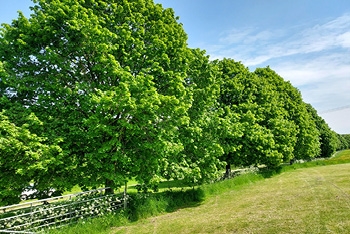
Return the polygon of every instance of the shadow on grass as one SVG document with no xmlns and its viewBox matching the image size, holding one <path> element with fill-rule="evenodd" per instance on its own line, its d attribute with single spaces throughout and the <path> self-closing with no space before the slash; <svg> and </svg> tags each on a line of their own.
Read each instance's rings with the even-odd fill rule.
<svg viewBox="0 0 350 234">
<path fill-rule="evenodd" d="M 137 221 L 137 220 L 157 215 L 162 213 L 175 211 L 181 208 L 192 207 L 199 206 L 204 199 L 204 191 L 198 187 L 194 189 L 190 189 L 178 191 L 172 191 L 168 190 L 163 192 L 157 193 L 141 193 L 131 194 L 130 197 L 128 207 L 128 217 L 130 221 Z"/>
<path fill-rule="evenodd" d="M 159 183 L 158 187 L 159 189 L 163 189 L 180 188 L 189 188 L 187 187 L 189 186 L 184 183 L 178 180 L 172 180 L 168 181 L 163 181 Z"/>
<path fill-rule="evenodd" d="M 183 181 L 175 180 L 171 180 L 169 181 L 163 181 L 158 184 L 157 187 L 158 190 L 162 190 L 169 189 L 167 190 L 175 189 L 179 189 L 188 188 L 188 185 L 182 182 Z M 133 189 L 138 190 L 138 186 L 141 186 L 138 184 L 134 184 L 136 185 L 129 186 L 129 189 Z"/>
<path fill-rule="evenodd" d="M 283 168 L 283 166 L 278 166 L 280 167 L 272 168 L 260 168 L 258 174 L 262 175 L 265 178 L 270 178 L 276 175 L 281 173 Z"/>
</svg>

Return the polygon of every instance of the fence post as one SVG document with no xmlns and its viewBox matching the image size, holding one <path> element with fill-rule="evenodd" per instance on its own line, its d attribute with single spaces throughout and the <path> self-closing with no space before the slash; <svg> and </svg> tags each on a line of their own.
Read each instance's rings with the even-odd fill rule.
<svg viewBox="0 0 350 234">
<path fill-rule="evenodd" d="M 69 211 L 68 209 L 69 215 L 69 223 L 73 222 L 72 221 L 72 211 L 73 213 L 72 204 L 72 196 L 70 196 L 69 199 Z"/>
<path fill-rule="evenodd" d="M 124 210 L 126 210 L 127 206 L 127 181 L 125 181 L 124 192 Z"/>
<path fill-rule="evenodd" d="M 33 203 L 31 203 L 31 207 L 30 210 L 31 214 L 30 225 L 34 224 L 33 223 Z"/>
</svg>

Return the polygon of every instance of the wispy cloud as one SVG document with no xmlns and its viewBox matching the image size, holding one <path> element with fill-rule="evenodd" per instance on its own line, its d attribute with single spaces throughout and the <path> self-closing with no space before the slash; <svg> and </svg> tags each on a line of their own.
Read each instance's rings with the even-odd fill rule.
<svg viewBox="0 0 350 234">
<path fill-rule="evenodd" d="M 331 53 L 322 53 L 324 52 L 314 53 L 310 54 L 310 56 L 295 56 L 291 59 L 287 59 L 280 61 L 274 62 L 274 67 L 279 73 L 282 76 L 286 79 L 292 81 L 294 85 L 298 86 L 302 86 L 317 82 L 327 81 L 332 83 L 336 77 L 337 80 L 350 80 L 350 58 L 347 53 L 334 51 Z"/>
<path fill-rule="evenodd" d="M 221 38 L 219 38 L 219 42 L 225 44 L 233 44 L 240 43 L 247 44 L 259 42 L 260 44 L 265 41 L 265 42 L 268 41 L 274 37 L 275 37 L 275 32 L 270 31 L 266 30 L 262 31 L 259 32 L 257 29 L 253 28 L 247 28 L 243 30 L 239 30 L 235 29 L 221 34 Z"/>
<path fill-rule="evenodd" d="M 231 57 L 241 61 L 248 66 L 256 66 L 272 59 L 300 54 L 306 54 L 339 48 L 350 49 L 350 14 L 347 14 L 323 24 L 319 24 L 308 28 L 302 28 L 302 26 L 285 29 L 280 29 L 260 30 L 257 28 L 248 28 L 236 29 L 222 33 L 214 46 L 212 45 L 207 48 L 208 53 L 215 58 Z"/>
<path fill-rule="evenodd" d="M 342 34 L 337 37 L 337 40 L 340 45 L 345 48 L 350 48 L 350 32 L 346 32 Z"/>
<path fill-rule="evenodd" d="M 285 79 L 288 80 L 301 91 L 305 102 L 311 103 L 317 110 L 322 111 L 344 106 L 350 104 L 350 13 L 315 25 L 298 25 L 291 28 L 277 29 L 242 28 L 224 32 L 220 35 L 216 43 L 209 46 L 204 46 L 213 59 L 227 57 L 240 61 L 245 65 L 253 69 L 256 67 L 264 67 L 268 65 Z M 350 113 L 348 109 L 335 113 L 328 113 L 323 115 L 327 122 L 331 123 L 335 131 L 342 133 L 350 133 L 350 123 L 344 126 L 344 121 L 350 122 L 346 113 Z M 339 113 L 345 113 L 346 118 Z"/>
</svg>

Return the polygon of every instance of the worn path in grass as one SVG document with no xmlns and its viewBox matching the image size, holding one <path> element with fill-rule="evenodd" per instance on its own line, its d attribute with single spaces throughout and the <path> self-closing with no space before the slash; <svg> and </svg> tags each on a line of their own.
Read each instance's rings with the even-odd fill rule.
<svg viewBox="0 0 350 234">
<path fill-rule="evenodd" d="M 350 233 L 350 163 L 301 169 L 286 172 L 271 178 L 264 180 L 209 198 L 201 205 L 197 207 L 182 209 L 176 212 L 146 219 L 130 225 L 111 229 L 111 233 L 230 233 Z"/>
</svg>

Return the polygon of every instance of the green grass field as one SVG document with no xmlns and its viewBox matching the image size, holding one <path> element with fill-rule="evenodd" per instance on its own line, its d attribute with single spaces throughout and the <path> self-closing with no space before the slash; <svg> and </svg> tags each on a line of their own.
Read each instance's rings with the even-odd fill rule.
<svg viewBox="0 0 350 234">
<path fill-rule="evenodd" d="M 205 199 L 169 212 L 163 211 L 162 215 L 139 219 L 135 222 L 131 222 L 124 218 L 113 216 L 98 218 L 68 229 L 63 228 L 61 233 L 175 233 L 317 233 L 350 233 L 350 150 L 340 152 L 329 160 L 321 160 L 300 164 L 296 164 L 282 168 L 281 173 L 268 177 L 258 174 L 248 174 L 213 184 L 202 186 L 202 189 Z M 156 201 L 151 207 L 157 207 Z"/>
<path fill-rule="evenodd" d="M 199 206 L 182 209 L 175 212 L 139 221 L 126 226 L 113 228 L 109 233 L 350 233 L 350 164 L 336 164 L 349 162 L 350 156 L 350 151 L 343 151 L 334 158 L 320 162 L 312 162 L 308 164 L 325 165 L 321 166 L 288 170 L 271 178 L 239 186 L 239 188 L 209 197 Z M 335 163 L 336 165 L 326 165 Z"/>
</svg>

